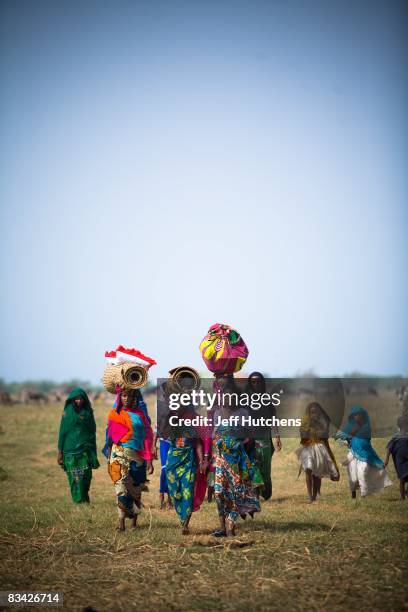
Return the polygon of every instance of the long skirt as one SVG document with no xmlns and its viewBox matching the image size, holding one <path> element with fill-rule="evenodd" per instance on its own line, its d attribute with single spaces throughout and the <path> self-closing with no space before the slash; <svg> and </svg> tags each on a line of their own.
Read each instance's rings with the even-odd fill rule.
<svg viewBox="0 0 408 612">
<path fill-rule="evenodd" d="M 328 477 L 333 480 L 338 480 L 339 476 L 339 471 L 332 455 L 324 443 L 320 442 L 306 445 L 302 445 L 295 450 L 295 454 L 297 455 L 302 471 L 311 470 L 312 474 L 320 478 Z"/>
<path fill-rule="evenodd" d="M 80 503 L 89 502 L 89 491 L 92 478 L 92 459 L 88 450 L 78 454 L 63 453 L 63 469 L 66 471 L 70 488 L 72 500 L 75 503 Z"/>
<path fill-rule="evenodd" d="M 218 514 L 233 523 L 236 523 L 240 515 L 244 515 L 260 511 L 260 505 L 258 497 L 256 495 L 252 480 L 245 475 L 240 468 L 240 460 L 235 461 L 231 461 L 231 454 L 227 457 L 221 453 L 215 455 L 215 482 L 214 493 L 217 504 Z"/>
<path fill-rule="evenodd" d="M 166 440 L 160 439 L 160 459 L 161 463 L 160 486 L 160 493 L 163 494 L 168 493 L 168 488 L 166 474 L 166 465 L 168 452 L 170 447 L 170 443 Z"/>
<path fill-rule="evenodd" d="M 199 472 L 197 468 L 197 462 L 193 442 L 188 442 L 183 446 L 178 446 L 172 441 L 167 455 L 166 470 L 167 483 L 170 497 L 181 522 L 183 522 L 195 511 L 199 509 L 205 497 L 207 484 L 206 475 Z"/>
<path fill-rule="evenodd" d="M 261 471 L 259 462 L 257 461 L 256 450 L 256 441 L 254 440 L 249 443 L 250 444 L 245 444 L 244 447 L 246 453 L 252 465 L 252 485 L 255 490 L 259 493 L 264 489 L 264 482 L 263 475 Z"/>
<path fill-rule="evenodd" d="M 347 466 L 350 491 L 356 491 L 359 487 L 362 497 L 363 497 L 382 490 L 386 487 L 391 485 L 392 483 L 384 467 L 382 468 L 376 467 L 356 458 L 350 450 L 347 456 Z"/>
<path fill-rule="evenodd" d="M 272 497 L 272 480 L 271 475 L 272 457 L 275 450 L 271 438 L 256 440 L 255 461 L 261 475 L 263 483 L 261 490 L 261 494 L 264 499 L 267 500 Z"/>
<path fill-rule="evenodd" d="M 140 513 L 142 508 L 141 497 L 142 486 L 146 481 L 146 462 L 140 458 L 136 451 L 131 449 L 113 444 L 108 465 L 108 472 L 114 484 L 114 488 L 117 499 L 118 514 L 120 519 L 127 518 L 133 518 Z"/>
<path fill-rule="evenodd" d="M 408 438 L 406 437 L 404 438 L 395 438 L 390 441 L 387 447 L 390 451 L 392 455 L 395 468 L 398 478 L 404 482 L 408 482 Z"/>
</svg>

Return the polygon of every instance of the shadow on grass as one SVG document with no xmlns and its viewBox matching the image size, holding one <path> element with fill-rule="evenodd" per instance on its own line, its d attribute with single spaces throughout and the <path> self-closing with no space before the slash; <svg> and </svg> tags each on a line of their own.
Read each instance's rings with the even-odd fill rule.
<svg viewBox="0 0 408 612">
<path fill-rule="evenodd" d="M 246 531 L 250 533 L 251 529 L 256 530 L 263 529 L 267 531 L 282 532 L 305 531 L 305 530 L 316 531 L 323 531 L 327 532 L 332 530 L 332 526 L 327 524 L 316 522 L 297 522 L 293 521 L 286 523 L 274 523 L 273 521 L 259 520 L 255 520 L 250 522 Z"/>
<path fill-rule="evenodd" d="M 322 523 L 293 522 L 283 523 L 275 523 L 263 520 L 256 520 L 249 523 L 246 521 L 245 525 L 243 521 L 239 521 L 238 526 L 240 532 L 250 535 L 252 531 L 264 530 L 269 532 L 282 533 L 288 533 L 298 531 L 328 532 L 333 530 L 332 526 Z M 191 526 L 190 531 L 190 535 L 199 536 L 209 536 L 220 527 L 215 519 L 213 528 L 195 526 Z M 175 529 L 174 523 L 161 522 L 155 525 L 154 530 L 159 532 L 163 530 Z"/>
<path fill-rule="evenodd" d="M 263 504 L 269 503 L 274 504 L 279 504 L 284 503 L 284 502 L 289 500 L 293 500 L 293 496 L 289 497 L 290 496 L 285 496 L 283 497 L 273 497 L 266 501 L 261 500 Z"/>
</svg>

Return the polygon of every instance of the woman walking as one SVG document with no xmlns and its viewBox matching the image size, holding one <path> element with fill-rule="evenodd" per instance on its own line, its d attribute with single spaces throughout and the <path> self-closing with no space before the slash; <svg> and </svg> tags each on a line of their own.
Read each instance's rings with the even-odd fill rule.
<svg viewBox="0 0 408 612">
<path fill-rule="evenodd" d="M 279 452 L 282 446 L 278 427 L 273 427 L 271 431 L 274 435 L 275 445 L 272 439 L 271 435 L 261 438 L 254 439 L 254 460 L 261 476 L 262 484 L 260 492 L 265 501 L 272 497 L 272 480 L 271 476 L 272 458 L 275 451 Z M 259 372 L 252 372 L 248 378 L 248 383 L 245 391 L 250 394 L 261 394 L 266 392 L 266 382 L 264 376 Z M 275 415 L 274 411 L 271 416 Z"/>
<path fill-rule="evenodd" d="M 65 403 L 60 425 L 58 441 L 58 462 L 67 474 L 73 503 L 90 503 L 89 492 L 92 477 L 92 469 L 97 469 L 99 465 L 96 447 L 96 426 L 93 412 L 90 401 L 85 391 L 80 388 L 76 388 L 69 395 Z"/>
<path fill-rule="evenodd" d="M 398 433 L 394 434 L 387 445 L 387 452 L 384 464 L 386 466 L 388 465 L 390 454 L 392 457 L 399 481 L 400 487 L 400 494 L 401 500 L 405 500 L 408 493 L 405 489 L 406 485 L 408 482 L 408 414 L 404 416 L 400 416 L 397 423 L 398 427 Z"/>
<path fill-rule="evenodd" d="M 213 450 L 213 458 L 215 465 L 215 496 L 221 528 L 213 533 L 216 537 L 234 536 L 236 532 L 236 524 L 240 515 L 244 519 L 248 513 L 253 519 L 253 514 L 260 511 L 260 504 L 254 488 L 254 469 L 244 447 L 251 440 L 244 433 L 242 426 L 236 426 L 234 421 L 229 420 L 231 416 L 238 417 L 238 423 L 242 424 L 241 418 L 248 415 L 247 411 L 237 407 L 239 394 L 232 375 L 218 375 L 215 386 L 216 390 L 220 389 L 223 398 L 222 405 L 215 410 L 214 415 L 216 426 L 214 431 Z M 233 425 L 227 424 L 233 421 Z"/>
<path fill-rule="evenodd" d="M 172 505 L 171 498 L 169 493 L 166 474 L 166 466 L 168 454 L 171 444 L 171 440 L 162 437 L 158 437 L 157 427 L 153 437 L 154 458 L 158 459 L 157 442 L 159 440 L 159 451 L 161 467 L 160 476 L 159 493 L 160 505 L 160 509 L 166 509 L 165 495 L 167 495 L 167 507 L 171 509 Z"/>
<path fill-rule="evenodd" d="M 117 531 L 125 531 L 125 518 L 131 518 L 133 529 L 137 524 L 137 517 L 142 508 L 141 496 L 143 488 L 147 480 L 147 474 L 152 474 L 154 470 L 152 462 L 153 454 L 152 444 L 153 436 L 150 420 L 146 414 L 145 406 L 140 390 L 123 390 L 118 386 L 117 398 L 114 407 L 108 415 L 108 471 L 113 482 L 117 500 L 119 522 Z"/>
<path fill-rule="evenodd" d="M 171 440 L 164 436 L 162 430 L 168 429 L 166 426 L 168 415 L 163 416 L 164 406 L 168 405 L 168 395 L 166 383 L 162 383 L 161 387 L 157 405 L 157 421 L 154 432 L 153 440 L 154 458 L 158 459 L 157 443 L 159 440 L 159 453 L 161 466 L 159 490 L 160 509 L 165 509 L 166 507 L 165 497 L 167 494 L 167 507 L 171 509 L 172 503 L 168 488 L 166 474 L 166 467 L 167 457 L 171 442 Z"/>
<path fill-rule="evenodd" d="M 184 427 L 181 437 L 177 437 L 177 430 L 173 429 L 167 456 L 166 469 L 167 484 L 170 497 L 175 510 L 180 520 L 183 535 L 189 534 L 189 524 L 192 513 L 199 509 L 205 497 L 207 485 L 206 473 L 208 468 L 208 461 L 204 454 L 204 448 L 208 444 L 202 439 L 203 433 L 200 428 Z M 191 418 L 195 416 L 191 407 L 180 407 L 177 412 L 180 418 Z"/>
</svg>

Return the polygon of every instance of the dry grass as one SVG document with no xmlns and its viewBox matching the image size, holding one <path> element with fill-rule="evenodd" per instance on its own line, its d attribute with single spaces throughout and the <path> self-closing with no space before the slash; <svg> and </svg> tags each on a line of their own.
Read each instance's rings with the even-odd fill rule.
<svg viewBox="0 0 408 612">
<path fill-rule="evenodd" d="M 87 606 L 99 611 L 143 608 L 161 610 L 304 610 L 352 610 L 363 606 L 376 610 L 407 610 L 407 523 L 408 503 L 400 502 L 395 472 L 389 468 L 395 485 L 379 495 L 355 503 L 349 496 L 344 469 L 340 483 L 323 482 L 321 499 L 312 506 L 307 505 L 304 480 L 297 480 L 297 463 L 291 452 L 298 442 L 284 439 L 284 450 L 275 456 L 273 462 L 274 499 L 262 505 L 262 513 L 253 521 L 240 522 L 239 536 L 233 541 L 218 541 L 209 534 L 218 525 L 215 505 L 207 504 L 191 519 L 191 536 L 181 537 L 174 512 L 158 508 L 158 463 L 148 493 L 143 496 L 146 507 L 137 530 L 118 534 L 114 531 L 116 516 L 114 493 L 102 457 L 100 469 L 94 472 L 91 506 L 75 506 L 71 503 L 65 475 L 57 465 L 55 447 L 61 406 L 17 407 L 1 407 L 0 465 L 8 477 L 1 482 L 1 525 L 2 589 L 58 590 L 64 593 L 66 610 L 80 610 Z M 101 440 L 108 406 L 98 404 L 95 410 Z M 375 448 L 384 455 L 385 440 L 374 440 Z M 342 459 L 345 451 L 332 444 L 338 458 Z"/>
</svg>

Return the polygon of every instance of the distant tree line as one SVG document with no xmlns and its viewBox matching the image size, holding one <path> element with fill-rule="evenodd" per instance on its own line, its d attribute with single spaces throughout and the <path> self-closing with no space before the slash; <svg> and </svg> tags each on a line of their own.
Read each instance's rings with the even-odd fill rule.
<svg viewBox="0 0 408 612">
<path fill-rule="evenodd" d="M 36 392 L 46 394 L 58 390 L 67 393 L 76 388 L 81 387 L 88 391 L 97 393 L 103 390 L 102 385 L 94 385 L 87 381 L 75 378 L 67 381 L 59 382 L 47 379 L 43 380 L 28 380 L 17 382 L 7 382 L 2 378 L 0 378 L 0 391 L 8 393 L 13 395 L 21 393 L 24 389 L 29 389 Z"/>
</svg>

